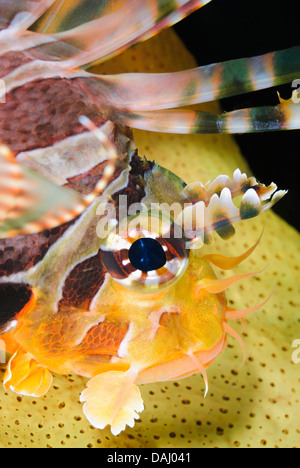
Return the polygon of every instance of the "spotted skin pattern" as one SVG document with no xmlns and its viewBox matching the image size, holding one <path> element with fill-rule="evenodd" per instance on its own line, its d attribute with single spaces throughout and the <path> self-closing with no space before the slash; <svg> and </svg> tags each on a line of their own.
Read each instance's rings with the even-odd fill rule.
<svg viewBox="0 0 300 468">
<path fill-rule="evenodd" d="M 91 424 L 100 429 L 110 424 L 113 435 L 134 424 L 144 406 L 137 384 L 182 378 L 200 372 L 207 386 L 206 368 L 225 350 L 227 333 L 242 342 L 227 322 L 233 318 L 242 318 L 260 307 L 233 312 L 227 305 L 225 290 L 236 282 L 249 277 L 254 273 L 218 280 L 210 264 L 218 265 L 220 259 L 212 256 L 205 258 L 195 246 L 209 242 L 213 232 L 226 239 L 234 234 L 233 223 L 256 216 L 273 206 L 285 193 L 272 184 L 268 188 L 237 170 L 232 177 L 221 176 L 205 185 L 200 182 L 188 186 L 177 176 L 144 158 L 139 157 L 128 126 L 156 131 L 189 132 L 235 132 L 235 113 L 220 117 L 188 110 L 177 111 L 173 108 L 257 88 L 255 72 L 265 77 L 264 85 L 270 85 L 270 74 L 278 84 L 293 76 L 298 65 L 295 51 L 211 66 L 171 75 L 143 75 L 97 76 L 78 68 L 105 59 L 169 26 L 210 1 L 166 1 L 148 0 L 144 3 L 117 1 L 114 9 L 105 1 L 103 7 L 87 10 L 85 1 L 77 1 L 72 10 L 68 1 L 37 0 L 33 2 L 1 2 L 0 68 L 6 87 L 6 105 L 0 108 L 0 141 L 14 152 L 14 156 L 2 145 L 2 157 L 10 178 L 16 183 L 16 173 L 25 195 L 31 169 L 62 189 L 77 196 L 77 209 L 69 209 L 69 215 L 47 222 L 50 216 L 46 209 L 40 219 L 31 224 L 31 233 L 25 226 L 10 231 L 7 237 L 0 237 L 1 336 L 11 355 L 4 378 L 4 387 L 22 395 L 43 396 L 51 386 L 51 373 L 74 373 L 91 378 L 81 396 L 84 412 Z M 120 227 L 130 214 L 120 209 L 120 196 L 127 196 L 128 204 L 176 201 L 180 209 L 175 218 L 169 220 L 167 231 L 171 233 L 188 218 L 194 229 L 180 239 L 164 239 L 161 232 L 139 228 L 130 238 L 117 233 L 103 243 L 98 234 L 99 208 L 109 200 L 115 211 L 109 220 Z M 154 272 L 139 271 L 127 262 L 129 246 L 140 237 L 152 237 L 165 248 L 167 264 Z M 243 113 L 237 122 L 244 131 L 261 130 L 270 114 L 269 130 L 274 119 L 281 128 L 291 128 L 291 103 L 281 103 L 279 120 L 276 107 L 269 115 L 265 109 L 237 111 Z M 234 259 L 222 257 L 222 267 L 226 269 L 246 259 L 253 249 Z M 107 141 L 106 151 L 102 151 L 97 136 L 98 129 Z M 288 56 L 291 60 L 290 71 L 273 64 L 284 62 Z M 108 155 L 112 146 L 119 159 L 113 165 Z M 124 14 L 131 17 L 134 33 L 130 33 Z M 239 87 L 232 78 L 236 66 L 239 71 Z M 25 31 L 40 17 L 34 32 Z M 2 181 L 1 193 L 7 195 L 7 185 Z M 297 125 L 298 114 L 293 112 L 293 125 Z M 11 197 L 3 200 L 10 207 Z M 11 51 L 11 34 L 15 41 Z M 145 94 L 145 77 L 149 85 Z M 22 203 L 14 209 L 21 211 Z"/>
<path fill-rule="evenodd" d="M 70 223 L 51 230 L 44 231 L 40 233 L 15 237 L 0 240 L 1 276 L 9 276 L 18 272 L 27 270 L 40 262 L 48 250 L 63 234 L 70 226 Z"/>
<path fill-rule="evenodd" d="M 57 142 L 86 131 L 78 121 L 78 115 L 86 115 L 99 127 L 104 124 L 106 120 L 101 114 L 92 97 L 88 96 L 84 81 L 79 79 L 69 80 L 50 79 L 45 82 L 31 82 L 9 93 L 6 98 L 6 105 L 0 110 L 0 119 L 4 119 L 9 113 L 10 118 L 1 129 L 0 136 L 1 141 L 9 146 L 16 153 L 32 150 L 38 148 L 50 147 Z M 27 107 L 30 101 L 30 108 Z"/>
</svg>

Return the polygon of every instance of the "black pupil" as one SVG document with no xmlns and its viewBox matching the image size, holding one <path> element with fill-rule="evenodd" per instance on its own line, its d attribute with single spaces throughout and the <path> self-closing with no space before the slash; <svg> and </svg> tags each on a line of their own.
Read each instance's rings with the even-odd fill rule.
<svg viewBox="0 0 300 468">
<path fill-rule="evenodd" d="M 166 262 L 166 256 L 161 244 L 157 241 L 151 238 L 141 238 L 134 242 L 129 250 L 129 259 L 131 263 L 136 269 L 146 272 L 156 270 L 164 266 Z"/>
</svg>

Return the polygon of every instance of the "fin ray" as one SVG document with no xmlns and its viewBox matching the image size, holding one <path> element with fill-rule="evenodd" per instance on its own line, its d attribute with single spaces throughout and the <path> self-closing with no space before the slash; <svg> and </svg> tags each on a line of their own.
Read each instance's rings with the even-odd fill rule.
<svg viewBox="0 0 300 468">
<path fill-rule="evenodd" d="M 255 57 L 238 59 L 220 63 L 212 64 L 188 70 L 171 73 L 132 73 L 108 76 L 95 76 L 99 81 L 99 89 L 104 89 L 109 104 L 117 109 L 137 112 L 169 109 L 226 98 L 232 96 L 283 84 L 299 77 L 300 58 L 300 47 L 292 48 Z M 266 72 L 269 67 L 273 71 Z"/>
<path fill-rule="evenodd" d="M 28 29 L 56 0 L 9 0 L 9 2 L 1 0 L 0 2 L 1 18 L 0 26 L 4 26 L 4 29 L 8 27 L 18 31 L 22 31 Z"/>
<path fill-rule="evenodd" d="M 114 171 L 118 156 L 116 149 L 103 132 L 95 127 L 87 118 L 84 121 L 91 129 L 107 153 L 107 163 L 103 175 L 97 183 L 94 189 L 90 194 L 83 196 L 73 190 L 56 185 L 36 172 L 17 162 L 9 148 L 4 145 L 0 145 L 0 239 L 23 234 L 30 234 L 53 228 L 71 221 L 80 215 L 105 189 Z"/>
<path fill-rule="evenodd" d="M 275 106 L 267 106 L 238 110 L 217 115 L 215 114 L 187 109 L 151 111 L 118 111 L 107 107 L 106 112 L 111 119 L 116 121 L 120 124 L 125 125 L 141 130 L 146 130 L 156 132 L 186 134 L 234 134 L 257 133 L 268 131 L 293 130 L 300 128 L 300 114 L 299 105 L 290 100 Z"/>
<path fill-rule="evenodd" d="M 92 4 L 90 13 L 86 16 L 87 8 L 85 2 L 76 2 L 71 9 L 63 6 L 68 2 L 58 2 L 58 5 L 54 4 L 50 17 L 37 26 L 37 31 L 47 32 L 51 31 L 50 37 L 57 41 L 56 45 L 50 48 L 51 53 L 59 52 L 62 44 L 68 52 L 62 65 L 69 68 L 77 67 L 105 60 L 125 50 L 131 46 L 156 34 L 163 29 L 169 27 L 197 9 L 211 1 L 212 0 L 166 0 L 162 2 L 158 0 L 132 0 L 130 1 L 117 1 L 117 9 L 111 9 L 108 2 L 104 2 L 104 8 Z M 44 51 L 47 55 L 47 45 Z M 60 31 L 53 34 L 53 30 Z M 64 16 L 60 19 L 63 11 Z M 65 29 L 71 27 L 73 29 Z"/>
<path fill-rule="evenodd" d="M 127 2 L 116 11 L 110 14 L 88 22 L 72 30 L 60 33 L 53 36 L 57 39 L 70 44 L 75 43 L 80 48 L 81 52 L 77 53 L 73 58 L 69 58 L 66 63 L 68 67 L 78 67 L 89 63 L 102 61 L 111 57 L 119 53 L 140 41 L 145 40 L 156 34 L 162 29 L 170 26 L 177 22 L 193 11 L 210 2 L 212 0 L 183 0 L 179 1 L 169 0 L 163 2 L 164 5 L 163 12 L 160 7 L 162 3 L 157 0 L 145 0 L 141 2 L 138 0 L 132 0 L 131 2 Z"/>
</svg>

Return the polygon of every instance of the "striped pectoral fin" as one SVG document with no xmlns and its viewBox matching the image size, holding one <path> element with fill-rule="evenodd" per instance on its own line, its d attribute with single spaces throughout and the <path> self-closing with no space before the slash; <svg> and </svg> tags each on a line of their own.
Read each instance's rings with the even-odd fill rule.
<svg viewBox="0 0 300 468">
<path fill-rule="evenodd" d="M 150 74 L 134 73 L 109 76 L 95 76 L 99 84 L 99 89 L 105 90 L 106 102 L 115 108 L 124 109 L 133 112 L 151 111 L 163 109 L 169 109 L 199 103 L 217 100 L 235 95 L 263 89 L 289 82 L 299 77 L 300 63 L 300 46 L 289 49 L 270 53 L 256 57 L 233 60 L 221 63 L 212 64 L 174 73 L 160 73 Z M 202 131 L 201 126 L 201 120 L 199 117 L 198 132 Z M 202 126 L 204 123 L 204 116 L 202 116 Z M 210 127 L 213 131 L 212 121 Z"/>
<path fill-rule="evenodd" d="M 97 1 L 95 2 L 87 0 L 55 0 L 53 4 L 41 18 L 35 26 L 35 30 L 45 34 L 51 34 L 72 29 L 86 22 L 99 18 L 116 10 L 124 4 L 126 0 L 115 0 L 112 2 L 108 0 Z"/>
<path fill-rule="evenodd" d="M 127 2 L 118 1 L 116 10 L 104 10 L 112 13 L 103 15 L 101 8 L 92 6 L 89 13 L 88 2 L 76 2 L 70 10 L 64 9 L 65 16 L 62 21 L 56 19 L 60 13 L 59 6 L 54 5 L 54 14 L 53 18 L 57 23 L 57 29 L 66 32 L 59 32 L 50 36 L 72 47 L 68 48 L 70 52 L 66 59 L 64 65 L 71 67 L 77 67 L 97 61 L 102 61 L 121 52 L 131 46 L 156 34 L 162 29 L 172 25 L 190 13 L 211 1 L 212 0 L 185 0 L 181 1 L 173 0 L 146 0 L 142 2 L 138 0 Z M 42 31 L 48 30 L 47 21 L 46 25 L 41 23 Z M 52 25 L 48 27 L 52 31 L 56 28 Z"/>
<path fill-rule="evenodd" d="M 246 133 L 258 133 L 270 131 L 291 130 L 300 129 L 300 107 L 299 105 L 300 99 L 295 96 L 291 99 L 286 101 L 282 101 L 278 106 L 268 106 L 245 109 L 235 111 L 224 114 L 218 119 L 218 127 L 221 133 L 229 133 L 233 134 Z"/>
<path fill-rule="evenodd" d="M 93 131 L 99 140 L 99 147 L 102 145 L 107 155 L 107 163 L 102 176 L 98 181 L 92 192 L 84 196 L 68 188 L 58 186 L 31 169 L 18 163 L 9 148 L 4 145 L 0 145 L 0 239 L 18 235 L 35 233 L 54 228 L 71 221 L 83 213 L 86 208 L 103 192 L 114 173 L 118 157 L 115 147 L 101 131 L 93 127 Z"/>
<path fill-rule="evenodd" d="M 221 133 L 218 124 L 219 117 L 213 114 L 184 109 L 174 110 L 146 111 L 121 111 L 111 108 L 107 108 L 106 113 L 107 117 L 119 123 L 119 124 L 142 130 L 146 130 L 156 132 L 186 134 L 196 133 L 207 134 L 212 134 Z"/>
<path fill-rule="evenodd" d="M 256 133 L 271 131 L 300 129 L 300 107 L 294 99 L 280 104 L 276 106 L 269 106 L 245 109 L 224 113 L 219 115 L 187 109 L 152 111 L 141 111 L 125 112 L 109 109 L 106 114 L 122 125 L 127 125 L 133 128 L 156 132 L 186 134 L 233 134 Z"/>
<path fill-rule="evenodd" d="M 19 31 L 25 30 L 31 26 L 56 0 L 11 0 L 8 1 L 4 0 L 0 0 L 0 13 L 1 17 L 0 22 L 0 28 L 3 29 L 10 27 Z"/>
<path fill-rule="evenodd" d="M 48 369 L 40 365 L 34 360 L 30 354 L 19 348 L 10 359 L 4 376 L 3 383 L 5 390 L 9 389 L 21 395 L 40 397 L 47 393 L 52 383 L 52 377 Z"/>
<path fill-rule="evenodd" d="M 77 216 L 83 211 L 79 209 L 81 202 L 80 196 L 74 192 L 57 186 L 53 184 L 38 174 L 25 167 L 18 164 L 10 150 L 5 146 L 1 144 L 0 152 L 0 237 L 4 238 L 17 235 L 38 232 L 48 228 L 52 228 L 69 221 Z"/>
<path fill-rule="evenodd" d="M 139 418 L 138 413 L 144 410 L 143 401 L 138 386 L 134 384 L 136 377 L 136 372 L 130 370 L 126 372 L 116 371 L 108 372 L 100 374 L 93 378 L 88 382 L 87 387 L 81 394 L 80 401 L 84 403 L 83 410 L 86 417 L 93 426 L 100 429 L 104 429 L 107 425 L 111 425 L 111 431 L 113 435 L 117 435 L 125 429 L 126 425 L 133 427 L 136 419 Z"/>
</svg>

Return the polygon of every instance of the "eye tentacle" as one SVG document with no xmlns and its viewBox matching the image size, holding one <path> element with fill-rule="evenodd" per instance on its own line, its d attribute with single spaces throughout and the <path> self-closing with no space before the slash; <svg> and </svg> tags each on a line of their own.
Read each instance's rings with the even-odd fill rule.
<svg viewBox="0 0 300 468">
<path fill-rule="evenodd" d="M 223 292 L 237 282 L 250 277 L 260 274 L 263 270 L 262 271 L 242 274 L 220 280 L 216 279 L 204 278 L 197 283 L 196 290 L 196 294 L 201 294 L 202 289 L 208 292 L 208 293 L 212 293 L 217 294 Z"/>
<path fill-rule="evenodd" d="M 219 268 L 220 268 L 224 270 L 230 270 L 236 267 L 250 256 L 254 251 L 257 247 L 262 238 L 263 232 L 262 233 L 257 242 L 249 249 L 243 254 L 239 256 L 235 257 L 227 257 L 222 255 L 216 254 L 208 254 L 203 256 L 202 258 L 212 263 Z"/>
</svg>

